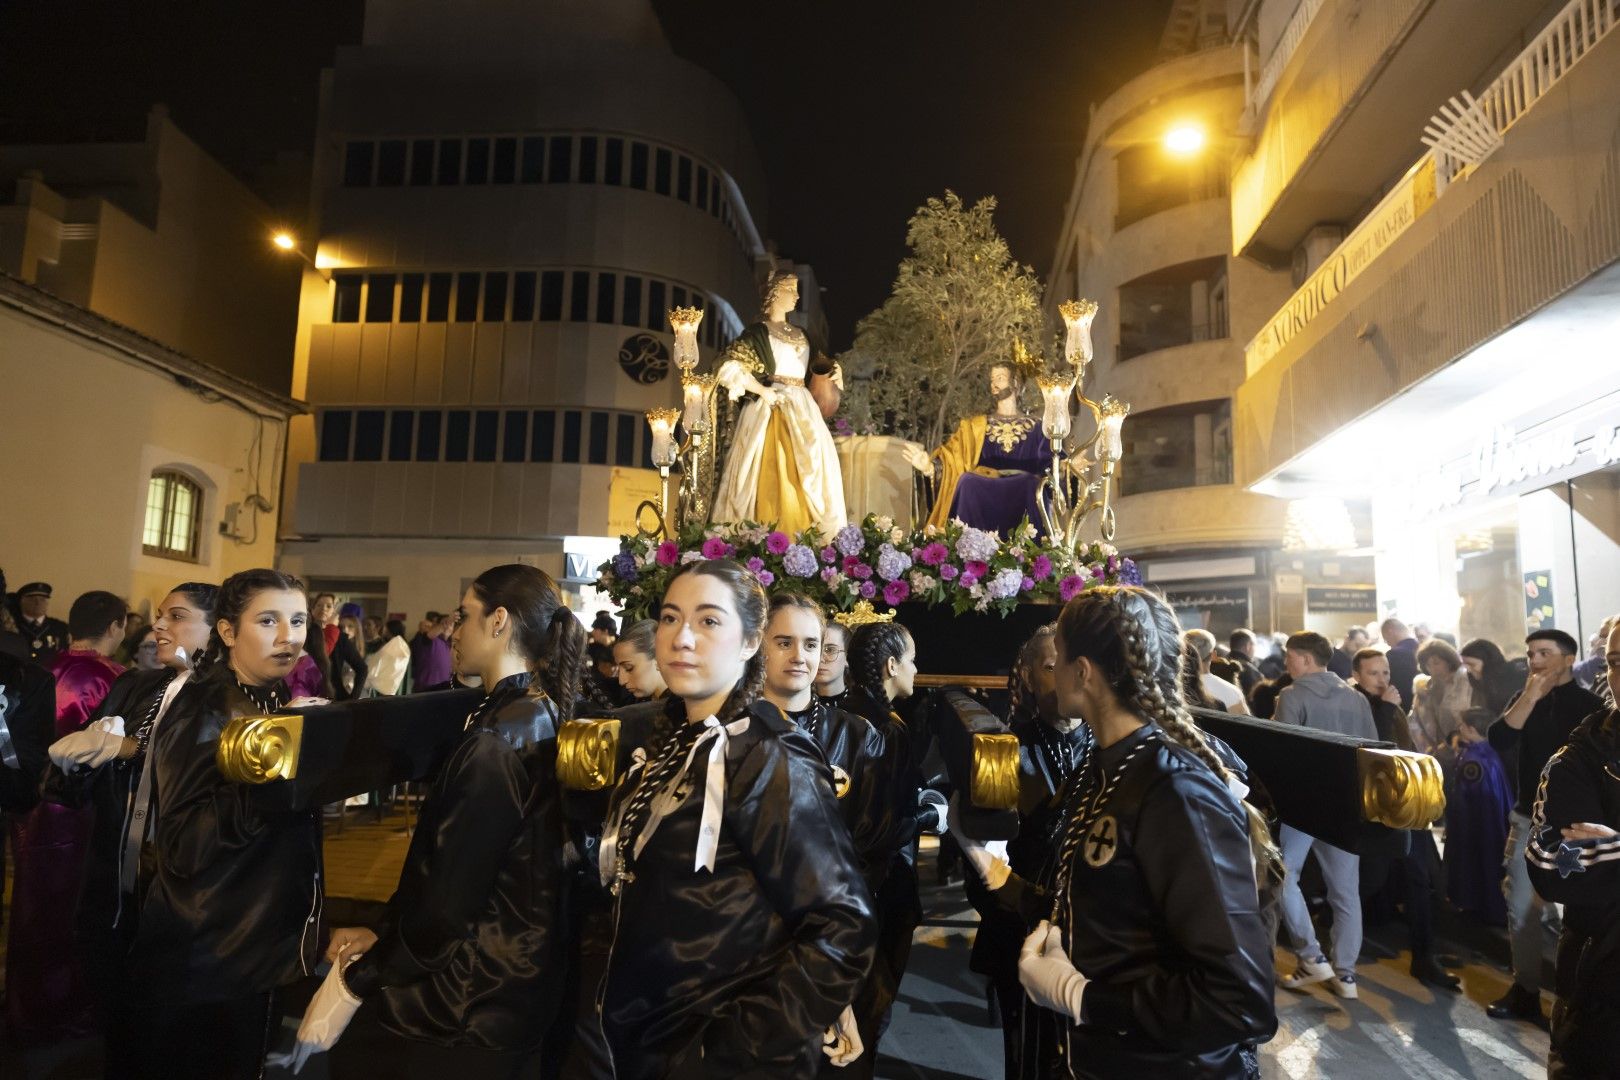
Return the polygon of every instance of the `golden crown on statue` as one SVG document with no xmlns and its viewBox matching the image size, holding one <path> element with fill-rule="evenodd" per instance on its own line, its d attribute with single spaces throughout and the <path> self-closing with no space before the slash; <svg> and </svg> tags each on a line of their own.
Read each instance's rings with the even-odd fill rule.
<svg viewBox="0 0 1620 1080">
<path fill-rule="evenodd" d="M 893 621 L 895 615 L 893 611 L 878 613 L 869 600 L 860 599 L 850 611 L 837 613 L 833 617 L 834 621 L 851 630 L 863 625 L 875 623 L 885 623 Z"/>
</svg>

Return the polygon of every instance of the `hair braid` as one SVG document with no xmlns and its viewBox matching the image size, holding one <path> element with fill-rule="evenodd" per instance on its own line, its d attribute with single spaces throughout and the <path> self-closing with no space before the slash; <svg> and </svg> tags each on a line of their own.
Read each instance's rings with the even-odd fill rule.
<svg viewBox="0 0 1620 1080">
<path fill-rule="evenodd" d="M 902 657 L 910 640 L 909 632 L 898 623 L 866 623 L 856 629 L 849 642 L 848 651 L 850 676 L 856 687 L 878 702 L 886 702 L 890 699 L 884 689 L 885 669 L 888 660 Z"/>
<path fill-rule="evenodd" d="M 1008 678 L 1008 690 L 1010 702 L 1007 722 L 1011 727 L 1038 719 L 1039 709 L 1033 675 L 1036 657 L 1041 645 L 1054 637 L 1057 629 L 1057 623 L 1048 623 L 1038 628 L 1022 646 L 1016 656 Z"/>
</svg>

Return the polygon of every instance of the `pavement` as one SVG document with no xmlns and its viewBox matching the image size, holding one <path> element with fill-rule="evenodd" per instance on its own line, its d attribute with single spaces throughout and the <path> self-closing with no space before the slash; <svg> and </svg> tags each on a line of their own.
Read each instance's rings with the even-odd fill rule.
<svg viewBox="0 0 1620 1080">
<path fill-rule="evenodd" d="M 1456 994 L 1429 988 L 1408 976 L 1403 929 L 1389 924 L 1369 930 L 1369 943 L 1358 971 L 1360 1000 L 1343 1002 L 1321 986 L 1298 992 L 1276 990 L 1279 1032 L 1262 1050 L 1263 1075 L 1290 1080 L 1408 1077 L 1443 1080 L 1545 1077 L 1547 1035 L 1533 1025 L 1488 1019 L 1483 1007 L 1507 989 L 1506 946 L 1499 932 L 1475 932 L 1440 924 L 1442 949 L 1453 954 L 1464 989 Z M 877 1075 L 886 1080 L 986 1080 L 1002 1076 L 1002 1035 L 989 1015 L 982 978 L 968 971 L 968 956 L 977 920 L 958 884 L 924 886 L 925 915 L 879 1056 Z M 365 902 L 388 899 L 408 841 L 408 818 L 398 813 L 377 820 L 370 811 L 349 810 L 341 823 L 327 821 L 327 877 L 331 895 Z M 21 1052 L 0 1039 L 0 1076 L 8 1080 L 88 1080 L 99 1075 L 99 1046 L 91 1039 Z M 327 1072 L 317 1056 L 299 1080 L 324 1080 Z M 931 883 L 936 873 L 929 853 L 924 853 L 923 878 Z M 1278 970 L 1292 970 L 1292 955 L 1279 951 Z M 297 1022 L 289 1017 L 287 1038 Z"/>
</svg>

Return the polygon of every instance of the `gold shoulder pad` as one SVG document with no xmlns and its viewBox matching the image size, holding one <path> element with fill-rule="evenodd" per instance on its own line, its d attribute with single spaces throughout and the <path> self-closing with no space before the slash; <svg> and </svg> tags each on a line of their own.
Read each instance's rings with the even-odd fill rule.
<svg viewBox="0 0 1620 1080">
<path fill-rule="evenodd" d="M 567 721 L 558 732 L 557 776 L 565 789 L 580 791 L 596 791 L 610 787 L 617 782 L 617 756 L 620 734 L 620 721 L 615 718 L 589 718 Z"/>
<path fill-rule="evenodd" d="M 229 780 L 238 783 L 259 785 L 275 780 L 296 779 L 304 718 L 300 715 L 256 715 L 238 717 L 229 722 L 221 734 L 216 750 L 216 765 L 222 775 Z"/>
<path fill-rule="evenodd" d="M 1425 829 L 1442 815 L 1446 804 L 1442 774 L 1438 762 L 1430 755 L 1401 750 L 1362 747 L 1357 749 L 1357 763 L 1362 795 L 1363 815 L 1366 820 L 1397 829 Z"/>
<path fill-rule="evenodd" d="M 1016 735 L 996 733 L 975 733 L 972 738 L 972 759 L 971 802 L 975 807 L 991 810 L 1009 810 L 1018 807 L 1019 785 L 1019 743 Z"/>
</svg>

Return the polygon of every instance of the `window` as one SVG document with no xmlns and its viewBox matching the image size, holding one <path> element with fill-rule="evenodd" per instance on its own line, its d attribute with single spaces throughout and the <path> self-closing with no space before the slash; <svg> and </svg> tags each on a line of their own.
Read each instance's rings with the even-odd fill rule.
<svg viewBox="0 0 1620 1080">
<path fill-rule="evenodd" d="M 636 142 L 631 144 L 630 167 L 630 186 L 639 190 L 646 190 L 648 181 L 648 147 L 645 143 Z"/>
<path fill-rule="evenodd" d="M 436 411 L 425 411 L 420 413 L 417 426 L 415 460 L 420 461 L 439 461 L 442 423 L 442 414 Z"/>
<path fill-rule="evenodd" d="M 549 183 L 565 183 L 570 181 L 572 170 L 572 139 L 567 136 L 552 136 L 549 141 L 549 157 L 547 179 Z"/>
<path fill-rule="evenodd" d="M 1227 317 L 1225 310 L 1225 259 L 1221 255 L 1166 267 L 1120 285 L 1118 302 L 1120 334 L 1118 356 L 1121 362 L 1149 352 L 1226 335 Z"/>
<path fill-rule="evenodd" d="M 530 460 L 536 462 L 553 462 L 556 430 L 555 412 L 548 410 L 533 412 L 533 424 Z"/>
<path fill-rule="evenodd" d="M 434 151 L 434 141 L 430 139 L 419 139 L 412 143 L 410 170 L 410 185 L 415 186 L 424 186 L 431 185 L 433 181 Z"/>
<path fill-rule="evenodd" d="M 629 414 L 619 414 L 615 420 L 615 449 L 614 464 L 621 466 L 633 466 L 636 425 L 636 418 Z"/>
<path fill-rule="evenodd" d="M 522 139 L 522 161 L 520 178 L 523 183 L 537 183 L 543 181 L 545 140 L 543 136 L 530 136 Z"/>
<path fill-rule="evenodd" d="M 448 318 L 452 281 L 451 273 L 430 273 L 428 280 L 427 322 L 445 322 Z"/>
<path fill-rule="evenodd" d="M 1123 455 L 1120 467 L 1120 496 L 1171 489 L 1232 483 L 1232 469 L 1230 401 L 1217 400 L 1161 408 L 1131 415 L 1122 428 Z"/>
<path fill-rule="evenodd" d="M 521 462 L 526 461 L 528 412 L 520 411 L 508 411 L 505 416 L 502 445 L 502 460 L 508 462 Z"/>
<path fill-rule="evenodd" d="M 684 288 L 677 285 L 671 286 L 671 307 L 683 307 L 687 306 L 687 294 Z"/>
<path fill-rule="evenodd" d="M 495 184 L 510 184 L 515 179 L 517 159 L 517 142 L 514 137 L 497 138 L 494 142 L 493 170 L 491 180 Z"/>
<path fill-rule="evenodd" d="M 452 410 L 446 413 L 446 436 L 443 457 L 446 462 L 465 462 L 467 458 L 471 419 L 469 410 Z"/>
<path fill-rule="evenodd" d="M 536 275 L 534 271 L 518 271 L 513 274 L 513 287 L 511 320 L 515 322 L 525 322 L 534 320 L 535 303 Z"/>
<path fill-rule="evenodd" d="M 1220 155 L 1208 154 L 1182 159 L 1168 156 L 1157 143 L 1126 148 L 1116 158 L 1118 202 L 1114 228 L 1120 229 L 1154 214 L 1196 201 L 1226 196 L 1228 180 L 1227 173 L 1219 164 Z"/>
<path fill-rule="evenodd" d="M 590 274 L 585 271 L 576 271 L 571 274 L 570 321 L 585 322 L 589 317 Z"/>
<path fill-rule="evenodd" d="M 500 415 L 496 410 L 478 410 L 474 416 L 473 460 L 479 462 L 495 462 L 498 440 L 498 430 Z"/>
<path fill-rule="evenodd" d="M 656 152 L 655 185 L 656 192 L 661 195 L 669 195 L 671 190 L 671 172 L 672 158 L 671 151 L 666 148 L 658 148 Z"/>
<path fill-rule="evenodd" d="M 580 451 L 582 416 L 579 411 L 564 411 L 561 460 L 565 463 L 578 463 L 580 459 Z"/>
<path fill-rule="evenodd" d="M 368 141 L 350 141 L 345 148 L 343 187 L 365 187 L 371 184 L 375 145 Z"/>
<path fill-rule="evenodd" d="M 655 331 L 664 329 L 664 325 L 667 315 L 665 303 L 665 284 L 661 281 L 654 280 L 649 282 L 646 327 Z"/>
<path fill-rule="evenodd" d="M 484 282 L 483 321 L 496 322 L 506 321 L 506 303 L 508 276 L 505 272 L 490 272 L 485 275 Z"/>
<path fill-rule="evenodd" d="M 365 322 L 392 322 L 394 313 L 394 296 L 395 274 L 373 274 L 368 276 L 368 288 L 365 309 Z"/>
<path fill-rule="evenodd" d="M 478 320 L 478 299 L 480 274 L 476 272 L 464 272 L 457 275 L 457 283 L 455 309 L 455 322 L 470 322 Z"/>
<path fill-rule="evenodd" d="M 425 275 L 418 273 L 408 273 L 401 276 L 399 311 L 399 322 L 416 322 L 420 320 L 422 308 L 422 295 L 425 282 Z"/>
<path fill-rule="evenodd" d="M 640 326 L 642 319 L 642 278 L 632 275 L 625 275 L 624 283 L 623 312 L 621 322 L 627 326 Z"/>
<path fill-rule="evenodd" d="M 611 273 L 597 273 L 596 322 L 610 324 L 615 321 L 616 309 L 616 276 Z"/>
<path fill-rule="evenodd" d="M 334 323 L 358 322 L 361 314 L 361 296 L 363 275 L 355 273 L 333 274 L 334 296 L 332 319 Z"/>
<path fill-rule="evenodd" d="M 469 184 L 483 184 L 487 182 L 490 162 L 490 140 L 485 138 L 468 139 L 466 145 L 466 166 L 464 183 Z"/>
<path fill-rule="evenodd" d="M 198 484 L 180 472 L 159 470 L 150 474 L 143 530 L 143 551 L 148 555 L 192 561 L 198 559 L 202 505 L 202 491 Z"/>
<path fill-rule="evenodd" d="M 616 138 L 610 138 L 605 141 L 605 164 L 603 182 L 608 185 L 617 186 L 621 185 L 621 176 L 623 168 L 624 150 L 624 140 Z"/>
<path fill-rule="evenodd" d="M 357 461 L 372 462 L 382 460 L 384 432 L 386 413 L 382 410 L 366 409 L 355 412 L 355 430 L 352 460 Z"/>
<path fill-rule="evenodd" d="M 692 172 L 692 160 L 684 155 L 678 159 L 676 197 L 684 202 L 691 202 Z"/>
<path fill-rule="evenodd" d="M 318 441 L 318 460 L 326 462 L 339 462 L 349 460 L 349 448 L 352 419 L 352 414 L 345 410 L 325 410 L 321 416 L 321 423 Z"/>
<path fill-rule="evenodd" d="M 719 182 L 717 175 L 710 180 L 709 209 L 712 215 L 718 217 L 720 205 Z"/>
<path fill-rule="evenodd" d="M 438 143 L 437 181 L 438 185 L 453 185 L 460 182 L 461 168 L 461 141 L 457 139 L 442 139 Z"/>
<path fill-rule="evenodd" d="M 414 413 L 407 410 L 399 410 L 391 413 L 390 418 L 388 449 L 388 461 L 410 461 L 412 456 L 414 427 Z"/>
<path fill-rule="evenodd" d="M 604 412 L 592 412 L 591 417 L 589 447 L 589 464 L 607 464 L 609 436 L 609 415 Z"/>
<path fill-rule="evenodd" d="M 378 145 L 377 186 L 400 186 L 404 184 L 406 172 L 407 144 L 404 140 L 385 140 Z"/>
<path fill-rule="evenodd" d="M 581 137 L 579 143 L 579 170 L 578 183 L 597 183 L 597 160 L 598 140 L 594 137 Z"/>
<path fill-rule="evenodd" d="M 541 275 L 539 318 L 543 321 L 558 321 L 562 318 L 563 302 L 564 276 L 561 271 L 544 271 Z"/>
<path fill-rule="evenodd" d="M 701 165 L 697 168 L 696 191 L 696 204 L 698 209 L 706 211 L 709 206 L 709 173 L 707 168 Z"/>
</svg>

